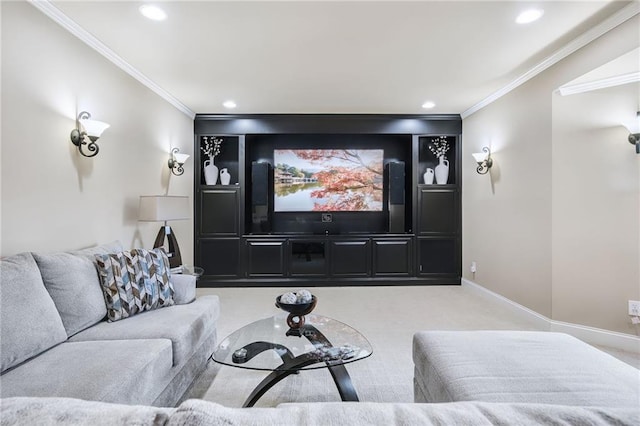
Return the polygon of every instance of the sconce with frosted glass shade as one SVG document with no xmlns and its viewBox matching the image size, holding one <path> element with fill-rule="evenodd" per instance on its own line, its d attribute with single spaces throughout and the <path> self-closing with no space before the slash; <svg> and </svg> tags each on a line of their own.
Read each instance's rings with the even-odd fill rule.
<svg viewBox="0 0 640 426">
<path fill-rule="evenodd" d="M 478 165 L 476 170 L 478 174 L 486 174 L 493 165 L 493 161 L 491 157 L 491 153 L 489 147 L 483 147 L 481 153 L 472 153 L 473 156 Z"/>
<path fill-rule="evenodd" d="M 173 220 L 185 220 L 190 218 L 189 196 L 140 196 L 138 221 L 158 222 L 156 221 L 164 222 L 158 233 L 154 244 L 154 248 L 164 247 L 165 237 L 168 241 L 168 254 L 171 268 L 181 267 L 182 263 L 180 251 L 175 234 L 167 222 Z"/>
<path fill-rule="evenodd" d="M 624 122 L 623 124 L 629 132 L 628 140 L 631 144 L 635 145 L 637 155 L 640 154 L 640 111 L 638 111 L 635 118 Z"/>
<path fill-rule="evenodd" d="M 91 119 L 91 114 L 83 110 L 78 116 L 76 120 L 76 128 L 72 130 L 70 137 L 72 142 L 78 149 L 81 154 L 86 157 L 93 157 L 97 155 L 99 151 L 99 147 L 96 142 L 110 125 L 103 122 Z M 86 146 L 88 153 L 84 151 L 83 146 Z M 88 137 L 89 142 L 86 141 Z"/>
<path fill-rule="evenodd" d="M 191 155 L 179 153 L 179 148 L 175 148 L 171 150 L 170 157 L 168 161 L 168 166 L 171 170 L 174 175 L 179 176 L 183 174 L 184 170 L 183 166 L 190 156 Z"/>
</svg>

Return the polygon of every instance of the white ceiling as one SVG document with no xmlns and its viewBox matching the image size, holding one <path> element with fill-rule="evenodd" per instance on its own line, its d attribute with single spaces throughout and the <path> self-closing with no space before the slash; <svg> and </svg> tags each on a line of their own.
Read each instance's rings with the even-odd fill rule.
<svg viewBox="0 0 640 426">
<path fill-rule="evenodd" d="M 156 1 L 169 15 L 164 22 L 153 22 L 141 16 L 137 9 L 144 1 L 50 1 L 61 12 L 100 41 L 151 83 L 197 113 L 229 113 L 221 104 L 231 98 L 238 104 L 233 113 L 463 113 L 511 83 L 588 30 L 630 3 L 623 1 L 475 1 Z M 526 25 L 518 25 L 513 21 L 519 12 L 531 6 L 542 7 L 546 12 L 540 21 Z M 420 108 L 427 99 L 436 102 L 436 107 L 430 110 Z"/>
</svg>

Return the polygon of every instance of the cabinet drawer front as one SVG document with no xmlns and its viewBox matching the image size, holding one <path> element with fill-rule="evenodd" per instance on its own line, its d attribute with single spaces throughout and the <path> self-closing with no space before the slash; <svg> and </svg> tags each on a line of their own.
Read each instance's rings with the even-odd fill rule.
<svg viewBox="0 0 640 426">
<path fill-rule="evenodd" d="M 265 241 L 247 240 L 246 243 L 247 259 L 248 257 L 247 274 L 250 277 L 283 276 L 285 272 L 284 267 L 284 257 L 286 240 L 277 240 Z"/>
<path fill-rule="evenodd" d="M 197 249 L 196 264 L 204 269 L 203 277 L 220 277 L 239 278 L 239 256 L 240 238 L 218 238 L 216 239 L 199 239 Z"/>
<path fill-rule="evenodd" d="M 235 189 L 209 189 L 200 191 L 200 209 L 199 213 L 200 231 L 201 235 L 238 235 L 239 230 L 238 215 L 238 191 Z"/>
<path fill-rule="evenodd" d="M 420 264 L 419 271 L 421 275 L 433 274 L 458 276 L 461 272 L 459 257 L 460 246 L 457 238 L 421 238 L 418 243 L 419 247 L 419 260 Z"/>
<path fill-rule="evenodd" d="M 419 195 L 419 234 L 431 234 L 440 233 L 453 234 L 457 233 L 458 227 L 458 193 L 454 190 L 443 190 L 421 189 Z"/>
<path fill-rule="evenodd" d="M 371 275 L 371 253 L 369 240 L 362 240 L 358 241 L 333 241 L 331 244 L 331 276 L 351 276 L 355 277 L 360 276 L 365 277 Z"/>
<path fill-rule="evenodd" d="M 412 272 L 412 243 L 411 239 L 403 239 L 399 240 L 373 240 L 374 264 L 374 274 L 377 276 L 398 276 L 396 275 L 409 276 Z"/>
</svg>

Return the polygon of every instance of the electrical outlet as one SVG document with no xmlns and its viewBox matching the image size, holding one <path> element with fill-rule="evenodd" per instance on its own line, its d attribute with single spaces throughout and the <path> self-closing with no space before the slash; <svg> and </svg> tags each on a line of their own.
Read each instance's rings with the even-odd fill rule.
<svg viewBox="0 0 640 426">
<path fill-rule="evenodd" d="M 628 314 L 631 316 L 640 316 L 640 301 L 629 300 L 628 303 Z"/>
<path fill-rule="evenodd" d="M 475 261 L 474 261 L 472 262 L 471 263 L 470 270 L 473 274 L 474 273 L 477 271 L 477 266 Z"/>
</svg>

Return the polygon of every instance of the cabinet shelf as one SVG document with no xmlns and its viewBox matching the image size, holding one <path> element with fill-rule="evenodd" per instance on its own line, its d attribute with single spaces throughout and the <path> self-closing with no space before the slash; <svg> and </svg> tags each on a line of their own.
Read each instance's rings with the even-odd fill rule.
<svg viewBox="0 0 640 426">
<path fill-rule="evenodd" d="M 453 135 L 426 135 L 418 137 L 418 184 L 424 184 L 424 180 L 423 176 L 427 169 L 432 169 L 434 173 L 433 181 L 435 185 L 441 185 L 436 183 L 435 171 L 439 163 L 439 158 L 433 153 L 432 149 L 435 150 L 436 145 L 440 145 L 444 144 L 448 145 L 448 149 L 444 155 L 445 159 L 449 161 L 449 167 L 448 171 L 447 184 L 457 185 L 457 169 L 456 165 L 457 153 L 457 138 Z"/>
<path fill-rule="evenodd" d="M 240 183 L 241 170 L 240 166 L 239 155 L 240 137 L 236 135 L 225 135 L 203 134 L 198 137 L 198 147 L 196 155 L 200 178 L 199 183 L 203 186 L 233 186 Z M 217 185 L 207 185 L 205 179 L 204 168 L 204 164 L 209 158 L 203 151 L 207 144 L 211 144 L 214 139 L 220 141 L 218 154 L 214 156 L 214 163 L 217 167 L 219 172 L 226 168 L 230 175 L 231 180 L 229 185 L 221 185 L 218 174 Z"/>
<path fill-rule="evenodd" d="M 219 189 L 234 188 L 238 188 L 240 184 L 236 184 L 222 185 L 221 184 L 211 185 L 202 184 L 198 186 L 201 189 Z"/>
<path fill-rule="evenodd" d="M 432 191 L 445 190 L 457 190 L 458 186 L 454 184 L 418 184 L 418 188 L 423 191 L 427 191 L 434 190 Z"/>
</svg>

